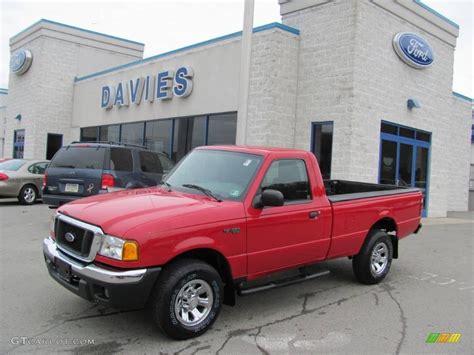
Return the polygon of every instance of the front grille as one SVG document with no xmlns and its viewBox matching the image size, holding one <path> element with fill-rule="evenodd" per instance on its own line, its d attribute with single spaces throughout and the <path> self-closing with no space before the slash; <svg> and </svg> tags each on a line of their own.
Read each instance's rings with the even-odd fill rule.
<svg viewBox="0 0 474 355">
<path fill-rule="evenodd" d="M 55 233 L 57 242 L 62 248 L 67 250 L 75 254 L 85 257 L 89 255 L 92 244 L 94 237 L 94 232 L 75 226 L 60 219 L 57 219 L 55 226 Z M 74 240 L 70 241 L 66 239 L 66 234 L 69 233 L 74 236 Z"/>
</svg>

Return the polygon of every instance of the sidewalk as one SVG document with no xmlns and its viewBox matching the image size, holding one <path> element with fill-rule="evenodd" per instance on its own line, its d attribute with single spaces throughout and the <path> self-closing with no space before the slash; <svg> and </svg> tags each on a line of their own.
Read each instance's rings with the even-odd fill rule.
<svg viewBox="0 0 474 355">
<path fill-rule="evenodd" d="M 448 212 L 447 217 L 429 218 L 422 218 L 422 224 L 426 226 L 429 225 L 435 225 L 458 224 L 474 224 L 474 211 L 470 211 L 466 212 Z"/>
</svg>

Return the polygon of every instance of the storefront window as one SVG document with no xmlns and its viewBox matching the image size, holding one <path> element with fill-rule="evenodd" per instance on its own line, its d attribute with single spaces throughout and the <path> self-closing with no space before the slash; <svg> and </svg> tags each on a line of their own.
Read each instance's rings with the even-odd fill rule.
<svg viewBox="0 0 474 355">
<path fill-rule="evenodd" d="M 224 114 L 214 115 L 209 117 L 208 136 L 207 143 L 208 145 L 231 144 L 235 144 L 236 137 L 237 113 L 230 113 L 228 114 Z"/>
<path fill-rule="evenodd" d="M 139 123 L 131 123 L 122 125 L 120 141 L 124 143 L 136 145 L 143 146 L 143 142 L 144 130 L 145 126 L 143 122 Z"/>
<path fill-rule="evenodd" d="M 92 142 L 96 141 L 107 142 L 119 142 L 137 145 L 143 145 L 151 150 L 163 153 L 176 163 L 178 161 L 194 148 L 205 145 L 228 144 L 235 144 L 236 136 L 237 113 L 229 113 L 227 114 L 205 115 L 192 117 L 158 120 L 152 121 L 93 127 L 81 128 L 81 141 L 86 142 Z"/>
<path fill-rule="evenodd" d="M 120 140 L 120 125 L 112 125 L 108 126 L 104 126 L 100 127 L 100 141 L 104 142 L 108 141 L 113 142 L 119 142 Z"/>
<path fill-rule="evenodd" d="M 94 142 L 98 140 L 98 131 L 99 131 L 98 127 L 88 127 L 86 128 L 82 128 L 81 131 L 81 136 L 80 141 L 83 142 Z"/>
<path fill-rule="evenodd" d="M 173 120 L 160 120 L 146 123 L 145 144 L 146 147 L 154 151 L 162 152 L 169 156 L 170 156 L 171 137 Z"/>
<path fill-rule="evenodd" d="M 173 146 L 173 160 L 178 161 L 192 149 L 199 146 L 205 145 L 206 119 L 205 115 L 198 117 L 175 119 Z"/>
<path fill-rule="evenodd" d="M 320 123 L 313 123 L 312 140 L 312 151 L 315 155 L 318 161 L 321 172 L 323 179 L 330 179 L 331 171 L 332 153 L 333 131 L 333 122 L 322 122 Z"/>
</svg>

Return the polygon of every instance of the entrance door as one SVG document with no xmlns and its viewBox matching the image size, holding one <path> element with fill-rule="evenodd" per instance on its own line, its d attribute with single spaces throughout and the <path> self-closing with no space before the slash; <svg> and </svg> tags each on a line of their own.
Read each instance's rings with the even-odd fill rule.
<svg viewBox="0 0 474 355">
<path fill-rule="evenodd" d="M 46 158 L 47 160 L 51 160 L 56 152 L 60 149 L 62 145 L 63 135 L 59 134 L 52 134 L 48 133 L 47 138 L 47 149 Z"/>
<path fill-rule="evenodd" d="M 380 158 L 379 169 L 379 182 L 383 184 L 389 184 L 410 187 L 416 187 L 421 189 L 424 197 L 424 203 L 422 215 L 426 216 L 426 205 L 428 197 L 429 173 L 429 157 L 431 133 L 396 125 L 386 122 L 382 122 L 381 133 Z"/>
</svg>

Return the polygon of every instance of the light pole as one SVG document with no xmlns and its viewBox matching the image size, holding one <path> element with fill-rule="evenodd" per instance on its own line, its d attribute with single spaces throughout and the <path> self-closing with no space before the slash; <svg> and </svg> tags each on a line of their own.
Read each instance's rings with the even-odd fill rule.
<svg viewBox="0 0 474 355">
<path fill-rule="evenodd" d="M 250 76 L 251 53 L 254 11 L 254 0 L 245 0 L 244 13 L 243 30 L 241 44 L 241 56 L 239 84 L 238 109 L 236 143 L 240 145 L 246 145 L 247 127 L 249 86 Z"/>
</svg>

